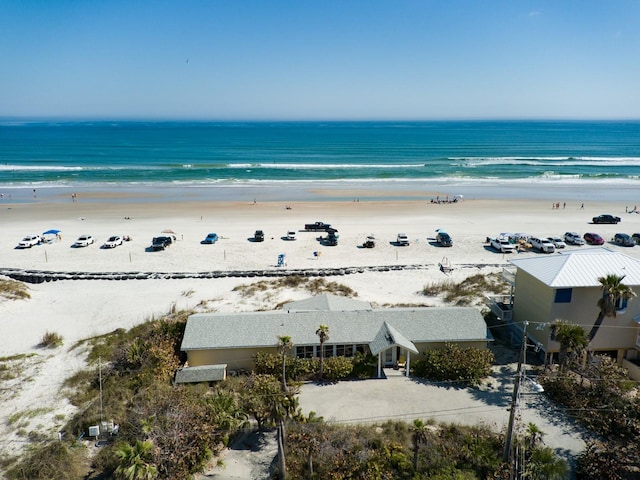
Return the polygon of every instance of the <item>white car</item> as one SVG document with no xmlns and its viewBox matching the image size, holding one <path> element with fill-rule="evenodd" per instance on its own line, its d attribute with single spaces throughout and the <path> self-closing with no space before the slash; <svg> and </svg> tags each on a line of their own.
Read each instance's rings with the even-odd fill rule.
<svg viewBox="0 0 640 480">
<path fill-rule="evenodd" d="M 498 251 L 502 253 L 513 253 L 517 247 L 515 245 L 510 243 L 507 239 L 501 236 L 502 237 L 491 238 L 490 243 L 491 247 Z"/>
<path fill-rule="evenodd" d="M 296 239 L 296 232 L 294 231 L 287 231 L 287 233 L 283 238 L 284 240 L 291 241 L 295 241 Z"/>
<path fill-rule="evenodd" d="M 114 248 L 120 245 L 122 245 L 123 241 L 122 237 L 115 235 L 117 236 L 112 236 L 103 244 L 102 248 L 109 249 Z"/>
<path fill-rule="evenodd" d="M 574 232 L 566 232 L 564 235 L 564 239 L 566 243 L 573 245 L 579 245 L 577 246 L 585 245 L 585 241 L 578 233 Z"/>
<path fill-rule="evenodd" d="M 566 243 L 560 237 L 556 236 L 552 236 L 547 239 L 553 244 L 556 249 L 561 249 L 566 247 Z"/>
<path fill-rule="evenodd" d="M 551 253 L 555 252 L 555 248 L 552 242 L 545 238 L 532 237 L 530 240 L 533 249 L 535 249 L 545 253 Z"/>
<path fill-rule="evenodd" d="M 396 243 L 399 246 L 409 246 L 410 243 L 408 237 L 405 233 L 398 233 Z"/>
<path fill-rule="evenodd" d="M 86 247 L 89 245 L 94 243 L 94 238 L 90 235 L 81 235 L 72 246 L 72 247 L 76 248 L 81 247 Z"/>
<path fill-rule="evenodd" d="M 18 243 L 17 248 L 23 249 L 24 248 L 30 248 L 41 243 L 42 239 L 40 235 L 27 235 Z"/>
</svg>

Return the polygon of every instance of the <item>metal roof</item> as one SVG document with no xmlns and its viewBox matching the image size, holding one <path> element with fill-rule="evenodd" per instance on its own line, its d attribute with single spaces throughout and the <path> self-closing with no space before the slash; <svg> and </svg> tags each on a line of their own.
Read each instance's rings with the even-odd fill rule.
<svg viewBox="0 0 640 480">
<path fill-rule="evenodd" d="M 640 286 L 640 260 L 634 258 L 627 255 L 604 248 L 592 248 L 551 255 L 538 255 L 530 257 L 520 258 L 510 260 L 517 268 L 530 274 L 550 287 L 555 288 L 600 287 L 599 278 L 612 274 L 625 276 L 624 284 L 630 286 Z"/>
<path fill-rule="evenodd" d="M 309 311 L 289 312 L 283 311 L 224 314 L 209 313 L 191 315 L 188 319 L 181 347 L 181 351 L 214 349 L 275 347 L 278 341 L 277 336 L 289 335 L 295 345 L 315 345 L 319 343 L 316 331 L 320 324 L 329 326 L 329 344 L 371 344 L 386 321 L 390 331 L 394 332 L 397 338 L 410 343 L 477 341 L 485 341 L 489 339 L 485 322 L 478 309 L 467 307 L 428 307 L 346 311 Z"/>
</svg>

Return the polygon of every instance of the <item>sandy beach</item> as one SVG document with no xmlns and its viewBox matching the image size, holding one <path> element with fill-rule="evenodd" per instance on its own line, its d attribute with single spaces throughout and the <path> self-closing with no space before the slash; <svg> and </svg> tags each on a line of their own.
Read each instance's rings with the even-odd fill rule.
<svg viewBox="0 0 640 480">
<path fill-rule="evenodd" d="M 561 235 L 568 231 L 595 231 L 607 240 L 606 246 L 638 258 L 640 247 L 624 248 L 608 242 L 616 232 L 640 232 L 640 215 L 625 213 L 625 204 L 603 202 L 582 204 L 573 201 L 554 209 L 551 200 L 473 200 L 436 204 L 424 199 L 405 201 L 357 201 L 353 200 L 318 202 L 143 202 L 110 202 L 79 198 L 79 202 L 56 202 L 0 203 L 0 221 L 3 226 L 0 248 L 0 267 L 58 272 L 193 272 L 277 269 L 277 256 L 284 253 L 289 270 L 368 266 L 421 265 L 420 269 L 372 271 L 330 278 L 354 289 L 360 298 L 378 306 L 398 304 L 434 304 L 439 301 L 419 294 L 424 285 L 449 280 L 460 281 L 472 274 L 497 272 L 507 265 L 511 256 L 498 253 L 487 246 L 486 238 L 502 232 L 524 232 L 538 236 Z M 82 349 L 69 350 L 81 339 L 132 326 L 175 307 L 181 309 L 204 309 L 225 312 L 274 308 L 278 302 L 305 298 L 308 292 L 280 290 L 245 299 L 233 287 L 254 282 L 254 278 L 236 278 L 108 281 L 104 280 L 60 281 L 29 285 L 31 299 L 0 302 L 0 355 L 37 354 L 21 363 L 21 378 L 30 378 L 31 382 L 14 382 L 6 386 L 12 392 L 0 408 L 0 418 L 6 419 L 16 412 L 36 408 L 33 401 L 46 410 L 25 429 L 37 429 L 53 437 L 64 420 L 60 416 L 74 411 L 59 390 L 64 379 L 85 367 Z M 319 245 L 319 232 L 302 232 L 304 224 L 317 221 L 331 223 L 339 232 L 339 245 L 331 247 Z M 50 229 L 61 230 L 61 240 L 27 249 L 14 249 L 20 239 L 27 234 L 39 234 Z M 17 435 L 15 426 L 3 421 L 1 450 L 15 453 L 25 444 L 24 439 Z M 165 230 L 173 231 L 177 241 L 163 252 L 146 252 L 153 238 Z M 45 352 L 36 347 L 45 331 L 55 331 L 64 337 L 64 347 Z M 606 212 L 623 217 L 620 225 L 591 225 L 591 217 Z M 132 240 L 111 250 L 99 248 L 110 235 L 129 235 Z M 444 228 L 455 241 L 451 249 L 435 245 L 435 229 Z M 85 248 L 70 248 L 77 236 L 91 234 L 97 242 Z M 199 243 L 211 231 L 221 236 L 214 246 Z M 406 232 L 411 244 L 406 247 L 395 246 L 396 235 Z M 378 240 L 373 250 L 359 247 L 370 233 Z M 265 242 L 258 243 L 249 240 L 257 228 L 265 232 Z M 454 269 L 448 276 L 437 265 L 447 260 Z M 296 230 L 296 241 L 286 241 L 281 238 L 288 230 Z M 542 255 L 536 252 L 523 252 L 518 255 Z"/>
</svg>

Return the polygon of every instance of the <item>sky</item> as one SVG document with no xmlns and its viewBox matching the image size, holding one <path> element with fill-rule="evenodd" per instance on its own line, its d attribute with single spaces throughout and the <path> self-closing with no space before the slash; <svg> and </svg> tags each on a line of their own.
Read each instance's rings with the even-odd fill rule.
<svg viewBox="0 0 640 480">
<path fill-rule="evenodd" d="M 640 2 L 634 0 L 461 1 L 457 0 L 294 0 L 136 0 L 0 0 L 0 118 L 256 120 L 336 120 L 533 119 L 640 119 Z"/>
</svg>

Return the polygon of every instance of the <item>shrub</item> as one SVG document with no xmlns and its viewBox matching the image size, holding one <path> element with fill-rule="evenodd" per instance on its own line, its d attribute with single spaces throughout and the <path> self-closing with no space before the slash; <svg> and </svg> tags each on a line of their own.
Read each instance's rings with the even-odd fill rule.
<svg viewBox="0 0 640 480">
<path fill-rule="evenodd" d="M 7 478 L 12 479 L 22 479 L 27 478 L 35 480 L 40 479 L 50 479 L 54 478 L 64 480 L 73 480 L 84 477 L 85 449 L 69 448 L 65 442 L 57 441 L 52 442 L 32 447 L 26 456 L 15 466 L 7 472 Z"/>
<path fill-rule="evenodd" d="M 51 349 L 59 347 L 63 345 L 63 337 L 58 334 L 54 332 L 47 331 L 42 337 L 39 346 L 42 348 L 49 348 Z"/>
<path fill-rule="evenodd" d="M 367 354 L 363 354 L 358 351 L 352 359 L 352 364 L 353 366 L 351 374 L 352 377 L 360 379 L 372 378 L 376 375 L 377 367 L 377 362 L 376 357 L 369 353 Z"/>
<path fill-rule="evenodd" d="M 291 356 L 287 356 L 285 360 L 287 380 L 299 381 L 310 379 L 318 369 L 318 363 L 317 359 L 303 359 Z M 275 354 L 259 352 L 254 356 L 255 372 L 258 374 L 265 374 L 274 376 L 281 380 L 282 374 L 282 358 L 280 354 Z"/>
<path fill-rule="evenodd" d="M 339 356 L 337 357 L 331 357 L 324 359 L 323 370 L 323 379 L 330 381 L 337 381 L 348 377 L 351 373 L 353 369 L 353 362 L 351 358 Z"/>
<path fill-rule="evenodd" d="M 8 300 L 29 299 L 30 295 L 27 285 L 23 283 L 14 280 L 6 279 L 0 279 L 0 299 L 4 298 Z"/>
<path fill-rule="evenodd" d="M 490 375 L 494 357 L 491 351 L 472 347 L 463 349 L 453 344 L 447 344 L 443 350 L 428 350 L 424 353 L 424 357 L 412 364 L 413 375 L 437 381 L 463 381 L 472 384 L 477 384 L 482 379 Z"/>
</svg>

